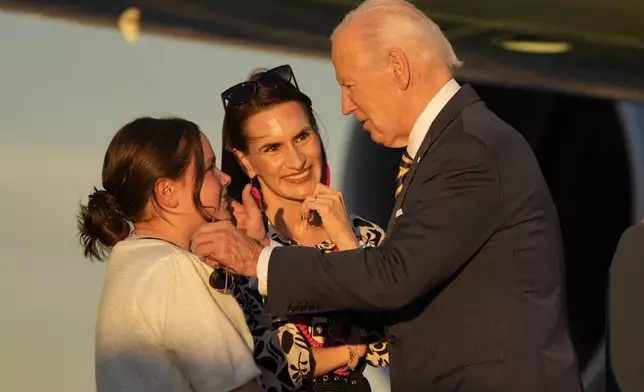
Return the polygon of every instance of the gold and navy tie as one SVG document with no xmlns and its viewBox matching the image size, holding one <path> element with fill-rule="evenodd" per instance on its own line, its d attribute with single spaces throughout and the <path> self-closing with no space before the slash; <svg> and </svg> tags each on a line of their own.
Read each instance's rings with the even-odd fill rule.
<svg viewBox="0 0 644 392">
<path fill-rule="evenodd" d="M 410 168 L 413 161 L 412 157 L 408 153 L 406 150 L 403 154 L 401 162 L 399 167 L 399 171 L 396 178 L 396 184 L 395 197 L 396 199 L 402 190 L 405 178 Z"/>
</svg>

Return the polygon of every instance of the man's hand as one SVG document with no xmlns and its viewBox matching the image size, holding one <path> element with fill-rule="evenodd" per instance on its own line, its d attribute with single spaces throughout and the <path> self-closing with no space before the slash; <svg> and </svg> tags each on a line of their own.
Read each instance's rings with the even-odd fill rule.
<svg viewBox="0 0 644 392">
<path fill-rule="evenodd" d="M 262 213 L 251 194 L 251 184 L 247 184 L 242 193 L 242 204 L 230 198 L 229 201 L 236 224 L 237 228 L 245 232 L 247 236 L 267 246 L 270 242 L 266 234 Z"/>
<path fill-rule="evenodd" d="M 245 234 L 239 230 L 229 221 L 220 221 L 206 224 L 199 228 L 192 238 L 191 251 L 197 255 L 204 261 L 211 266 L 224 265 L 230 268 L 237 274 L 253 277 L 257 275 L 257 264 L 259 255 L 263 247 L 256 241 L 250 238 Z"/>
</svg>

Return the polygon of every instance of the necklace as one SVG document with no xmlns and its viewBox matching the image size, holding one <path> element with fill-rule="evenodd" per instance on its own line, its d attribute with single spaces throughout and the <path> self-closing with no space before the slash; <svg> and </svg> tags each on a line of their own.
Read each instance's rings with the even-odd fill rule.
<svg viewBox="0 0 644 392">
<path fill-rule="evenodd" d="M 165 242 L 174 246 L 181 249 L 185 249 L 173 242 L 156 236 L 146 235 L 141 234 L 137 233 L 134 231 L 132 231 L 129 236 L 134 238 L 137 239 L 149 239 L 161 241 Z"/>
</svg>

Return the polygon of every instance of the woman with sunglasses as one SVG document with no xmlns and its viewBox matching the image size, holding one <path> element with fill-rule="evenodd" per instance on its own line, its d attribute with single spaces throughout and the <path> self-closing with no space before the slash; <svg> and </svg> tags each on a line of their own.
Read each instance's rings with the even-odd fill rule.
<svg viewBox="0 0 644 392">
<path fill-rule="evenodd" d="M 153 391 L 184 392 L 217 392 L 221 391 L 260 392 L 258 380 L 260 373 L 253 356 L 253 340 L 240 307 L 235 299 L 212 288 L 208 284 L 213 270 L 189 251 L 190 238 L 204 222 L 231 218 L 227 211 L 226 190 L 231 178 L 217 169 L 213 150 L 208 140 L 194 123 L 180 119 L 140 118 L 124 126 L 113 138 L 105 155 L 102 176 L 103 189 L 92 192 L 87 205 L 81 206 L 78 223 L 85 256 L 103 261 L 110 254 L 98 314 L 95 343 L 97 392 Z"/>
<path fill-rule="evenodd" d="M 290 66 L 286 65 L 255 74 L 247 81 L 236 85 L 222 93 L 225 115 L 223 127 L 224 154 L 221 168 L 233 177 L 229 195 L 240 201 L 242 189 L 251 184 L 252 194 L 263 214 L 270 239 L 284 246 L 312 246 L 326 252 L 379 245 L 385 236 L 383 230 L 373 223 L 347 214 L 341 193 L 329 187 L 330 174 L 310 98 L 300 91 Z M 262 319 L 264 302 L 271 299 L 261 297 L 256 287 L 257 281 L 238 277 L 234 292 L 246 314 L 255 342 L 255 358 L 263 372 L 264 390 L 279 391 L 297 390 L 308 391 L 370 391 L 370 386 L 361 371 L 367 363 L 376 366 L 388 366 L 388 356 L 386 344 L 373 329 L 359 328 L 358 321 L 336 315 L 310 317 L 305 315 L 268 321 Z M 300 312 L 310 310 L 303 306 L 294 310 Z"/>
</svg>

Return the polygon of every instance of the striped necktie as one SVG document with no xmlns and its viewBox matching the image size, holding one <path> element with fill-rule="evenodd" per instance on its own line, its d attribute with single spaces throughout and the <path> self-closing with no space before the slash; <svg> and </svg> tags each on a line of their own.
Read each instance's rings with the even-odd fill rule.
<svg viewBox="0 0 644 392">
<path fill-rule="evenodd" d="M 408 153 L 406 150 L 403 154 L 401 162 L 399 167 L 399 171 L 396 178 L 396 182 L 395 199 L 400 194 L 403 188 L 404 181 L 413 161 L 412 157 Z"/>
</svg>

